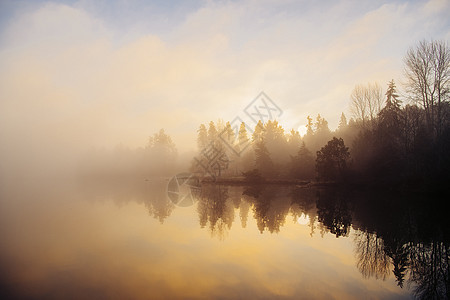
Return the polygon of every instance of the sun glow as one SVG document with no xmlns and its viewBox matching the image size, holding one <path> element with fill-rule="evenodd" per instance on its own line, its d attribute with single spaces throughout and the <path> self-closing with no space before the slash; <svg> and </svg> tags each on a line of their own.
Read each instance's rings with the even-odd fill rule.
<svg viewBox="0 0 450 300">
<path fill-rule="evenodd" d="M 309 223 L 310 219 L 308 215 L 303 214 L 297 219 L 297 223 L 301 225 L 307 225 Z"/>
<path fill-rule="evenodd" d="M 306 134 L 307 130 L 307 129 L 306 125 L 302 125 L 298 127 L 297 130 L 302 137 Z"/>
</svg>

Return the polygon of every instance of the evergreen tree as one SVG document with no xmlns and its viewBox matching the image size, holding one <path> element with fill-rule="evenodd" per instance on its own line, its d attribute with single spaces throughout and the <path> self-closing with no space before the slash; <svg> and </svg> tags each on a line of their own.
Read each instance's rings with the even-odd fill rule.
<svg viewBox="0 0 450 300">
<path fill-rule="evenodd" d="M 297 131 L 293 129 L 292 128 L 287 137 L 288 146 L 288 150 L 290 155 L 294 155 L 297 150 L 300 146 L 302 141 L 301 142 L 301 137 L 298 131 Z"/>
<path fill-rule="evenodd" d="M 345 114 L 342 112 L 339 123 L 338 128 L 339 132 L 340 131 L 344 130 L 347 126 L 347 120 Z"/>
<path fill-rule="evenodd" d="M 386 93 L 386 104 L 384 108 L 380 111 L 379 118 L 379 124 L 377 130 L 377 135 L 379 142 L 389 147 L 391 151 L 397 150 L 392 148 L 399 148 L 401 140 L 402 116 L 402 111 L 400 105 L 401 102 L 398 98 L 394 81 L 392 80 L 388 85 L 388 89 Z"/>
<path fill-rule="evenodd" d="M 208 141 L 211 142 L 216 140 L 218 134 L 217 131 L 216 127 L 213 121 L 210 121 L 208 131 Z"/>
<path fill-rule="evenodd" d="M 238 141 L 240 148 L 241 149 L 246 146 L 249 142 L 249 140 L 247 130 L 244 122 L 243 122 L 240 124 L 238 136 Z"/>
<path fill-rule="evenodd" d="M 313 123 L 312 119 L 308 114 L 307 119 L 307 123 L 306 128 L 307 126 L 307 131 L 306 135 L 309 136 L 313 136 L 314 134 Z"/>
<path fill-rule="evenodd" d="M 254 131 L 252 135 L 252 139 L 253 143 L 257 143 L 258 142 L 262 139 L 263 135 L 264 126 L 261 120 L 260 119 L 255 127 Z"/>
<path fill-rule="evenodd" d="M 255 143 L 255 164 L 257 169 L 261 172 L 264 177 L 273 177 L 274 175 L 274 166 L 268 150 L 263 140 Z"/>
<path fill-rule="evenodd" d="M 388 88 L 386 94 L 387 97 L 386 102 L 386 107 L 394 106 L 395 107 L 400 110 L 400 106 L 401 102 L 398 98 L 399 97 L 396 90 L 396 86 L 393 79 L 388 83 Z"/>
<path fill-rule="evenodd" d="M 225 126 L 225 128 L 223 134 L 223 138 L 224 136 L 226 140 L 229 145 L 232 146 L 235 144 L 235 138 L 236 140 L 235 134 L 231 126 L 230 122 L 227 122 Z"/>
<path fill-rule="evenodd" d="M 264 126 L 263 134 L 262 134 L 265 145 L 272 157 L 272 161 L 276 164 L 284 164 L 289 161 L 288 146 L 286 138 L 283 127 L 276 121 L 269 120 Z"/>
<path fill-rule="evenodd" d="M 177 153 L 177 151 L 175 145 L 172 140 L 170 136 L 165 133 L 164 129 L 160 129 L 160 131 L 149 138 L 149 142 L 147 147 L 152 153 L 157 154 L 163 154 L 164 156 L 171 157 L 175 157 Z"/>
<path fill-rule="evenodd" d="M 294 178 L 301 179 L 310 179 L 314 178 L 314 159 L 312 154 L 306 146 L 303 141 L 302 144 L 296 156 L 291 158 L 292 165 L 291 168 L 291 174 Z"/>
<path fill-rule="evenodd" d="M 159 172 L 163 174 L 167 172 L 171 172 L 174 166 L 177 155 L 177 149 L 170 136 L 165 133 L 164 129 L 161 129 L 159 132 L 150 137 L 146 150 L 147 151 L 149 160 L 148 160 L 152 172 Z"/>
</svg>

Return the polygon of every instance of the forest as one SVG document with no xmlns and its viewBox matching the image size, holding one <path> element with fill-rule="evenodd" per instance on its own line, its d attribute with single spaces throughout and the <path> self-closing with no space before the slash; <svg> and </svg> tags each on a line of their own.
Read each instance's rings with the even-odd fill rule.
<svg viewBox="0 0 450 300">
<path fill-rule="evenodd" d="M 199 125 L 197 133 L 198 150 L 194 158 L 178 157 L 177 149 L 170 136 L 162 129 L 150 137 L 145 147 L 134 150 L 119 146 L 112 153 L 105 150 L 93 150 L 79 168 L 84 176 L 108 177 L 137 176 L 172 176 L 181 171 L 189 171 L 205 179 L 221 180 L 233 178 L 249 182 L 292 180 L 311 182 L 333 182 L 395 187 L 418 188 L 437 192 L 448 191 L 446 183 L 449 179 L 450 151 L 450 49 L 447 43 L 440 41 L 423 41 L 409 49 L 404 58 L 404 75 L 401 93 L 395 80 L 387 81 L 385 93 L 380 83 L 357 84 L 350 95 L 350 119 L 342 112 L 337 130 L 330 130 L 327 120 L 319 114 L 314 118 L 309 115 L 305 121 L 308 132 L 303 136 L 294 129 L 288 130 L 282 127 L 277 119 L 261 121 L 252 129 L 246 123 L 231 124 L 222 120 Z"/>
</svg>

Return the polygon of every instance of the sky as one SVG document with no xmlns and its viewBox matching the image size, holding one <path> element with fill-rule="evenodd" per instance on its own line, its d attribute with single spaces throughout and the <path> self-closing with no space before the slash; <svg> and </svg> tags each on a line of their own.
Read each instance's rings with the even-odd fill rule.
<svg viewBox="0 0 450 300">
<path fill-rule="evenodd" d="M 194 149 L 198 125 L 220 118 L 226 121 L 241 115 L 245 107 L 263 90 L 284 113 L 278 119 L 283 126 L 303 131 L 307 116 L 320 114 L 328 120 L 331 129 L 336 128 L 342 111 L 350 118 L 349 99 L 353 87 L 360 83 L 377 82 L 385 89 L 388 81 L 394 78 L 401 91 L 403 61 L 406 51 L 423 39 L 450 40 L 450 1 L 442 0 L 418 1 L 277 1 L 273 0 L 223 1 L 126 1 L 48 1 L 0 0 L 0 153 L 5 161 L 23 155 L 39 161 L 39 153 L 66 153 L 91 147 L 112 147 L 121 144 L 133 147 L 145 146 L 149 136 L 163 128 L 170 134 L 180 151 Z"/>
</svg>

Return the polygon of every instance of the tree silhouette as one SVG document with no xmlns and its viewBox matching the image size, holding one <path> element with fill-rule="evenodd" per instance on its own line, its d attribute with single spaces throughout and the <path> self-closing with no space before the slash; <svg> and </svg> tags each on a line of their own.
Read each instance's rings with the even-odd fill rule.
<svg viewBox="0 0 450 300">
<path fill-rule="evenodd" d="M 347 119 L 344 113 L 342 112 L 339 123 L 338 128 L 339 131 L 345 130 L 348 125 L 347 123 Z"/>
<path fill-rule="evenodd" d="M 295 155 L 298 150 L 300 147 L 302 142 L 301 137 L 298 131 L 292 129 L 287 136 L 288 150 L 289 155 Z"/>
<path fill-rule="evenodd" d="M 252 142 L 255 143 L 259 142 L 263 137 L 263 134 L 264 126 L 261 120 L 260 119 L 255 127 L 254 131 L 252 135 Z"/>
<path fill-rule="evenodd" d="M 316 171 L 317 169 L 319 179 L 326 180 L 340 180 L 344 178 L 344 173 L 346 170 L 346 163 L 350 156 L 350 154 L 347 147 L 346 147 L 342 138 L 337 139 L 336 137 L 332 137 L 334 138 L 328 142 L 326 146 L 322 147 L 320 151 L 317 151 L 316 166 Z"/>
<path fill-rule="evenodd" d="M 249 139 L 245 123 L 243 121 L 240 125 L 238 135 L 238 140 L 239 150 L 243 150 L 244 146 L 245 148 L 249 142 Z"/>
<path fill-rule="evenodd" d="M 321 223 L 333 234 L 337 237 L 344 236 L 348 236 L 350 228 L 352 219 L 350 212 L 349 202 L 345 195 L 341 192 L 336 190 L 330 190 L 328 191 L 320 191 L 317 198 L 316 202 L 318 218 Z"/>
<path fill-rule="evenodd" d="M 208 132 L 207 134 L 209 143 L 213 142 L 217 139 L 218 133 L 218 132 L 215 125 L 213 121 L 210 121 L 209 125 Z"/>
<path fill-rule="evenodd" d="M 274 165 L 271 158 L 268 150 L 263 139 L 255 144 L 255 165 L 257 169 L 261 172 L 264 177 L 273 177 L 275 169 L 274 170 Z"/>
<path fill-rule="evenodd" d="M 175 165 L 175 160 L 177 157 L 177 149 L 170 136 L 165 133 L 164 129 L 161 129 L 159 132 L 150 137 L 146 148 L 147 154 L 147 160 L 149 169 L 151 173 L 160 174 L 171 174 Z"/>
<path fill-rule="evenodd" d="M 380 86 L 376 83 L 372 84 L 370 83 L 366 85 L 360 84 L 356 85 L 351 94 L 351 99 L 350 108 L 353 115 L 356 119 L 360 121 L 363 128 L 369 127 L 370 128 L 381 109 L 383 101 L 382 96 L 382 91 Z"/>
<path fill-rule="evenodd" d="M 311 152 L 307 148 L 303 141 L 302 144 L 295 157 L 291 157 L 291 174 L 294 178 L 301 179 L 310 179 L 314 178 L 315 174 L 315 164 L 314 159 Z"/>
<path fill-rule="evenodd" d="M 234 220 L 234 210 L 232 202 L 227 200 L 229 200 L 228 187 L 219 185 L 208 185 L 202 186 L 201 195 L 198 204 L 197 209 L 199 216 L 199 220 L 201 228 L 208 227 L 212 236 L 216 236 L 220 239 L 224 239 Z"/>
<path fill-rule="evenodd" d="M 446 126 L 444 108 L 445 104 L 449 102 L 450 98 L 450 48 L 446 42 L 436 41 L 421 41 L 417 46 L 409 49 L 405 58 L 405 73 L 407 80 L 407 91 L 409 96 L 412 101 L 420 103 L 425 111 L 427 125 L 430 132 L 435 137 L 439 137 L 442 133 L 445 126 Z"/>
<path fill-rule="evenodd" d="M 307 131 L 306 135 L 308 136 L 312 136 L 314 135 L 313 122 L 311 117 L 309 116 L 307 116 L 307 123 L 306 128 L 307 126 Z"/>
</svg>

